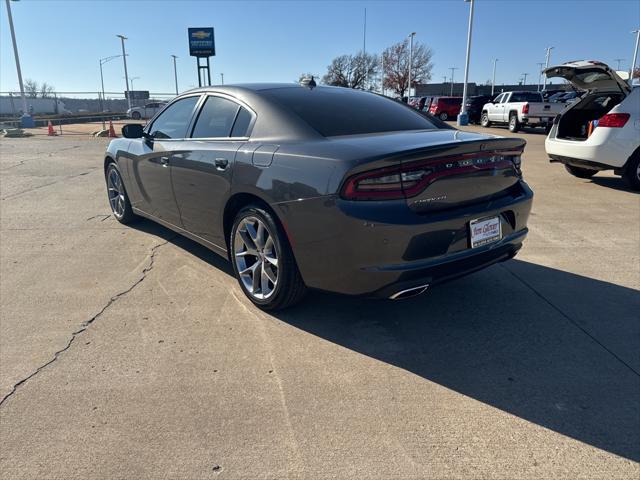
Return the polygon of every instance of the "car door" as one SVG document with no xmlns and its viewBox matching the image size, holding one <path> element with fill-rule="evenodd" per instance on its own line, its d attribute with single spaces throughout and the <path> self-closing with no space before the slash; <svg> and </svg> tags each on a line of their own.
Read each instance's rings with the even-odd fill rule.
<svg viewBox="0 0 640 480">
<path fill-rule="evenodd" d="M 509 102 L 511 97 L 511 93 L 504 93 L 501 98 L 499 103 L 497 104 L 496 121 L 501 122 L 508 122 L 508 113 L 506 110 L 507 103 Z"/>
<path fill-rule="evenodd" d="M 256 116 L 249 108 L 240 104 L 235 98 L 220 94 L 210 94 L 205 97 L 195 121 L 185 154 L 172 161 L 172 183 L 183 226 L 189 232 L 223 250 L 226 248 L 223 227 L 223 215 L 224 205 L 230 193 L 232 175 L 236 153 L 247 140 L 250 128 Z"/>
<path fill-rule="evenodd" d="M 171 182 L 170 164 L 176 159 L 186 155 L 184 148 L 185 139 L 200 97 L 200 94 L 181 98 L 173 102 L 168 108 L 145 129 L 146 134 L 145 138 L 132 140 L 129 149 L 129 176 L 133 181 L 129 194 L 133 207 L 158 219 L 176 226 L 180 226 L 180 216 L 176 203 Z"/>
<path fill-rule="evenodd" d="M 505 94 L 500 94 L 487 108 L 487 114 L 490 121 L 501 121 L 501 116 L 499 117 L 500 106 L 500 102 Z"/>
</svg>

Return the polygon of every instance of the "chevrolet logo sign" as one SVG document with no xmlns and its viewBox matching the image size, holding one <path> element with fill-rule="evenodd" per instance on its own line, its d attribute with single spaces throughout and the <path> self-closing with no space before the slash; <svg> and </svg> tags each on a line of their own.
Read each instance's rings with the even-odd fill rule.
<svg viewBox="0 0 640 480">
<path fill-rule="evenodd" d="M 192 36 L 201 40 L 207 38 L 209 38 L 211 34 L 210 32 L 201 31 L 197 31 L 192 33 Z"/>
</svg>

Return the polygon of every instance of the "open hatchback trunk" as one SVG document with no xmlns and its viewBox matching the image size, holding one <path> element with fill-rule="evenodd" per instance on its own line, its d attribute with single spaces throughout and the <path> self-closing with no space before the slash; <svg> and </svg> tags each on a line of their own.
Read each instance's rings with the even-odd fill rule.
<svg viewBox="0 0 640 480">
<path fill-rule="evenodd" d="M 548 68 L 544 72 L 548 78 L 559 77 L 568 81 L 576 88 L 589 91 L 581 99 L 565 111 L 556 121 L 557 125 L 556 138 L 577 141 L 583 141 L 587 139 L 599 120 L 628 96 L 632 89 L 621 76 L 607 65 L 601 62 L 591 61 L 576 61 Z"/>
</svg>

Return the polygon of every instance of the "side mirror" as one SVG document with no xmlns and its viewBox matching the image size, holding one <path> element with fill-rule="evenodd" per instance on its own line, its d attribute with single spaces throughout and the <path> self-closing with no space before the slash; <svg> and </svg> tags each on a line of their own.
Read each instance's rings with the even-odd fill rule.
<svg viewBox="0 0 640 480">
<path fill-rule="evenodd" d="M 143 130 L 143 126 L 139 124 L 125 124 L 122 129 L 122 133 L 125 138 L 142 138 L 144 135 Z"/>
</svg>

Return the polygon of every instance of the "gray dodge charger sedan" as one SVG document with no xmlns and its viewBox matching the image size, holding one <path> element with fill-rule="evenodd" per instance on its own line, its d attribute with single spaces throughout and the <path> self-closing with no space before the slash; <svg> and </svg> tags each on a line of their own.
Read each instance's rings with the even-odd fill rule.
<svg viewBox="0 0 640 480">
<path fill-rule="evenodd" d="M 308 288 L 348 294 L 399 299 L 422 293 L 430 286 L 514 257 L 525 238 L 533 194 L 522 178 L 521 157 L 525 144 L 524 140 L 462 132 L 405 105 L 376 94 L 344 88 L 287 84 L 251 84 L 195 89 L 178 96 L 145 125 L 125 125 L 122 138 L 111 141 L 103 163 L 109 200 L 115 218 L 126 224 L 144 216 L 202 244 L 230 260 L 242 290 L 254 304 L 264 309 L 282 309 L 299 301 Z"/>
</svg>

